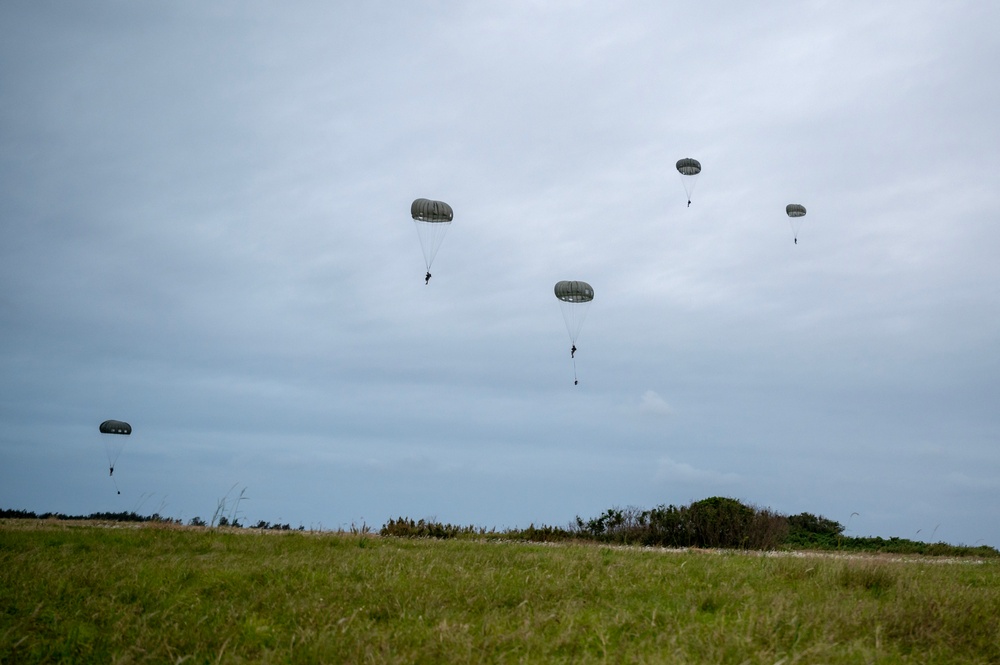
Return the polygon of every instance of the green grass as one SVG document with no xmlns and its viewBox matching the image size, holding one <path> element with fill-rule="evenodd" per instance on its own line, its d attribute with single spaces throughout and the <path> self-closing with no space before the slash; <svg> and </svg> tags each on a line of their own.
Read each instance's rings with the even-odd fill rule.
<svg viewBox="0 0 1000 665">
<path fill-rule="evenodd" d="M 889 559 L 884 557 L 790 556 L 621 548 L 587 544 L 544 545 L 527 543 L 384 538 L 363 534 L 322 534 L 14 520 L 0 522 L 0 662 L 376 663 L 511 662 L 776 663 L 1000 663 L 1000 563 L 996 560 Z"/>
</svg>

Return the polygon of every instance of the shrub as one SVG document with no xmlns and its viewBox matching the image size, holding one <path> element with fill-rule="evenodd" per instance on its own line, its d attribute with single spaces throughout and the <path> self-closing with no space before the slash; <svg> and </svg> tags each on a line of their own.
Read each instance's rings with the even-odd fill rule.
<svg viewBox="0 0 1000 665">
<path fill-rule="evenodd" d="M 419 521 L 400 517 L 396 520 L 390 519 L 380 530 L 380 535 L 414 538 L 424 537 L 444 539 L 456 537 L 460 535 L 477 534 L 479 530 L 472 526 L 463 527 L 449 524 L 443 524 L 436 521 L 420 519 Z"/>
<path fill-rule="evenodd" d="M 611 508 L 597 518 L 586 520 L 576 516 L 575 523 L 577 537 L 615 543 L 671 547 L 701 547 L 773 549 L 785 541 L 789 525 L 784 517 L 768 509 L 759 509 L 745 505 L 735 499 L 712 497 L 684 507 L 662 505 L 649 510 Z"/>
<path fill-rule="evenodd" d="M 508 538 L 533 542 L 558 542 L 568 540 L 573 538 L 573 534 L 567 530 L 559 527 L 554 527 L 543 525 L 536 527 L 533 523 L 526 529 L 506 532 L 502 534 Z M 490 531 L 491 534 L 496 532 Z"/>
<path fill-rule="evenodd" d="M 772 549 L 785 540 L 788 529 L 786 519 L 767 509 L 761 510 L 746 505 L 734 499 L 721 497 L 712 497 L 693 503 L 689 508 L 687 518 L 687 527 L 694 545 L 702 547 L 710 547 L 744 549 Z"/>
<path fill-rule="evenodd" d="M 788 528 L 787 544 L 796 547 L 831 549 L 835 548 L 841 543 L 844 527 L 839 523 L 829 519 L 808 513 L 787 517 Z"/>
</svg>

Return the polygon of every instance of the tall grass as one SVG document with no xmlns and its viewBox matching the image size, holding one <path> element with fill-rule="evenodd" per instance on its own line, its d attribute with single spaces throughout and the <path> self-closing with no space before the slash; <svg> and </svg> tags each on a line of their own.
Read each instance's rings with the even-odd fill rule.
<svg viewBox="0 0 1000 665">
<path fill-rule="evenodd" d="M 0 662 L 129 662 L 436 663 L 459 662 L 880 663 L 1000 663 L 1000 564 L 994 560 L 944 564 L 930 560 L 904 562 L 873 558 L 799 557 L 616 547 L 588 544 L 533 544 L 465 539 L 405 539 L 356 534 L 181 528 L 171 525 L 121 527 L 19 520 L 0 523 Z"/>
</svg>

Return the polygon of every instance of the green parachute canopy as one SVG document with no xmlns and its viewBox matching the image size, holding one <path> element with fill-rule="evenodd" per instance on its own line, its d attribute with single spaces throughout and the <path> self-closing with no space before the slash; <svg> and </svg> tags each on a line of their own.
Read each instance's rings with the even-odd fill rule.
<svg viewBox="0 0 1000 665">
<path fill-rule="evenodd" d="M 680 174 L 686 176 L 697 176 L 701 171 L 701 165 L 698 160 L 691 158 L 683 158 L 677 161 L 676 166 L 677 169 Z"/>
<path fill-rule="evenodd" d="M 415 221 L 444 223 L 453 221 L 453 211 L 450 205 L 444 202 L 422 198 L 418 198 L 411 203 L 411 216 Z"/>
<path fill-rule="evenodd" d="M 795 218 L 802 217 L 806 215 L 806 208 L 799 204 L 788 204 L 786 207 L 786 214 L 790 217 Z"/>
<path fill-rule="evenodd" d="M 132 430 L 131 425 L 126 422 L 117 420 L 106 420 L 100 424 L 99 429 L 101 433 L 106 434 L 130 435 Z"/>
<path fill-rule="evenodd" d="M 564 281 L 557 282 L 554 288 L 555 295 L 561 301 L 569 303 L 585 303 L 593 300 L 594 294 L 594 290 L 587 282 L 579 281 Z"/>
</svg>

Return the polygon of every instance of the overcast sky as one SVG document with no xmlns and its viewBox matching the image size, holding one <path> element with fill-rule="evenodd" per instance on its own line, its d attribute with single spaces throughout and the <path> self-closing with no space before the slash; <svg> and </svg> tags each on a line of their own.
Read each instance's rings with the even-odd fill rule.
<svg viewBox="0 0 1000 665">
<path fill-rule="evenodd" d="M 652 507 L 723 495 L 788 514 L 810 512 L 841 522 L 850 534 L 1000 546 L 1000 77 L 1000 6 L 987 2 L 466 2 L 60 2 L 5 0 L 0 18 L 0 507 L 74 514 L 125 510 L 204 520 L 245 489 L 240 518 L 332 529 L 402 516 L 497 528 L 566 524 L 616 506 Z M 425 264 L 408 206 L 420 197 L 448 201 L 456 214 L 424 285 Z M 575 386 L 569 338 L 552 286 L 559 280 L 587 280 L 596 292 L 577 342 Z M 134 426 L 111 479 L 99 424 L 112 417 Z M 703 166 L 689 207 L 676 160 L 695 157 Z M 797 245 L 784 206 L 790 202 L 807 207 Z"/>
</svg>

